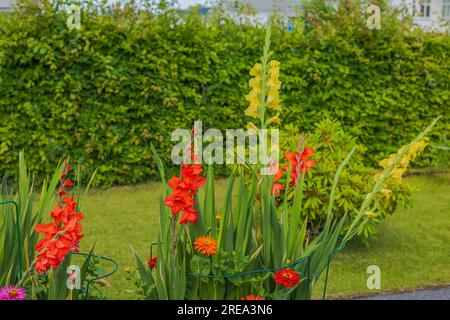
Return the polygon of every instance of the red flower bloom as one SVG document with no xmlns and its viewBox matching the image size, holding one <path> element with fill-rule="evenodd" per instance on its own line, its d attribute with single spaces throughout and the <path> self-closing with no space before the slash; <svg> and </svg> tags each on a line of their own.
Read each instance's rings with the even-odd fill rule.
<svg viewBox="0 0 450 320">
<path fill-rule="evenodd" d="M 198 210 L 192 209 L 193 208 L 189 208 L 185 210 L 184 211 L 184 212 L 180 219 L 179 223 L 181 224 L 194 223 L 194 224 L 198 222 L 197 221 L 198 217 L 197 216 Z"/>
<path fill-rule="evenodd" d="M 186 164 L 182 164 L 182 171 L 181 173 L 184 178 L 196 178 L 201 174 L 203 170 L 200 164 L 191 164 L 193 165 Z"/>
<path fill-rule="evenodd" d="M 203 255 L 209 256 L 217 254 L 219 249 L 218 246 L 217 241 L 213 238 L 209 236 L 200 236 L 195 239 L 194 243 L 194 250 Z"/>
<path fill-rule="evenodd" d="M 284 188 L 285 186 L 279 183 L 274 182 L 272 186 L 271 195 L 274 195 L 279 196 L 281 192 Z"/>
<path fill-rule="evenodd" d="M 291 163 L 290 185 L 295 185 L 298 183 L 299 173 L 302 172 L 308 172 L 315 164 L 315 160 L 308 160 L 315 152 L 314 150 L 308 147 L 305 147 L 302 152 L 303 153 L 297 152 L 285 152 L 285 159 Z"/>
<path fill-rule="evenodd" d="M 172 212 L 174 215 L 186 210 L 193 206 L 195 203 L 194 199 L 186 192 L 178 192 L 166 197 L 164 202 L 166 206 L 170 207 Z"/>
<path fill-rule="evenodd" d="M 73 187 L 73 184 L 71 180 L 70 179 L 66 179 L 68 180 L 64 181 L 63 186 L 66 187 Z"/>
<path fill-rule="evenodd" d="M 154 269 L 156 267 L 157 261 L 157 256 L 154 256 L 154 257 L 147 259 L 147 264 L 150 269 Z"/>
<path fill-rule="evenodd" d="M 76 205 L 77 205 L 73 198 L 74 197 L 66 197 L 61 201 L 65 204 L 72 210 L 75 210 L 76 209 Z"/>
<path fill-rule="evenodd" d="M 171 208 L 172 214 L 176 215 L 182 212 L 182 215 L 179 222 L 180 224 L 195 223 L 197 222 L 197 215 L 198 211 L 193 208 L 195 204 L 195 195 L 199 188 L 205 184 L 206 178 L 199 176 L 202 174 L 203 170 L 200 164 L 181 164 L 181 177 L 172 177 L 168 182 L 169 187 L 173 190 L 173 194 L 166 197 L 164 201 L 165 205 Z M 195 158 L 194 153 L 190 157 Z M 192 145 L 189 149 L 193 149 Z"/>
<path fill-rule="evenodd" d="M 187 176 L 189 177 L 185 177 L 182 183 L 182 187 L 183 187 L 195 194 L 199 188 L 205 184 L 206 180 L 207 179 L 203 177 L 191 176 Z"/>
<path fill-rule="evenodd" d="M 36 232 L 42 233 L 46 236 L 38 242 L 35 248 L 38 252 L 35 268 L 38 272 L 42 274 L 49 269 L 52 268 L 56 270 L 65 257 L 69 252 L 78 250 L 78 242 L 83 236 L 81 234 L 82 228 L 79 222 L 84 217 L 82 213 L 75 212 L 76 202 L 71 198 L 67 197 L 62 200 L 63 208 L 58 204 L 50 214 L 54 221 L 47 224 L 38 224 L 35 228 Z"/>
<path fill-rule="evenodd" d="M 295 286 L 300 284 L 300 281 L 298 273 L 290 269 L 285 269 L 281 270 L 277 270 L 272 278 L 276 281 L 274 282 L 278 285 L 281 285 L 285 287 L 295 287 Z"/>
<path fill-rule="evenodd" d="M 35 228 L 36 232 L 41 233 L 45 233 L 43 234 L 49 237 L 53 237 L 59 230 L 58 225 L 57 227 L 56 223 L 50 223 L 46 224 L 37 224 Z"/>
<path fill-rule="evenodd" d="M 273 183 L 271 191 L 271 195 L 273 196 L 274 195 L 279 196 L 281 191 L 283 190 L 285 186 L 284 185 L 277 182 L 282 177 L 283 173 L 283 168 L 281 168 L 279 167 L 277 172 L 274 177 Z"/>
<path fill-rule="evenodd" d="M 180 178 L 173 176 L 168 182 L 169 187 L 175 192 L 180 191 L 184 191 L 185 189 L 183 184 Z"/>
<path fill-rule="evenodd" d="M 241 300 L 264 300 L 264 297 L 260 296 L 261 295 L 256 295 L 256 296 L 252 294 L 247 295 L 246 297 L 242 297 Z"/>
</svg>

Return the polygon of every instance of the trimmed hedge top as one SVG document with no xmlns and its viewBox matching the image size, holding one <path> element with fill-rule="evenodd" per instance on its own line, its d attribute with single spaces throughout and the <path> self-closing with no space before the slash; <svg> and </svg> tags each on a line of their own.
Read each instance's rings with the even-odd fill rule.
<svg viewBox="0 0 450 320">
<path fill-rule="evenodd" d="M 248 120 L 243 114 L 247 106 L 244 97 L 248 90 L 249 70 L 259 58 L 264 34 L 263 26 L 246 23 L 238 24 L 217 12 L 205 17 L 197 13 L 168 10 L 160 14 L 138 11 L 130 7 L 104 12 L 92 9 L 82 11 L 81 30 L 69 30 L 66 25 L 67 13 L 53 8 L 51 4 L 26 4 L 18 11 L 0 17 L 0 172 L 13 176 L 19 150 L 26 149 L 31 170 L 44 176 L 63 155 L 82 160 L 88 172 L 98 167 L 97 185 L 108 186 L 115 183 L 135 183 L 156 175 L 156 167 L 149 146 L 151 140 L 159 153 L 169 159 L 172 145 L 170 134 L 176 128 L 190 128 L 195 120 L 202 119 L 204 128 L 244 128 Z M 444 116 L 434 138 L 445 140 L 449 135 L 450 87 L 450 35 L 426 33 L 397 18 L 394 12 L 384 12 L 381 30 L 369 30 L 358 8 L 345 1 L 337 12 L 325 13 L 306 9 L 298 16 L 292 33 L 280 23 L 274 25 L 273 40 L 274 57 L 281 62 L 283 124 L 293 124 L 305 131 L 312 129 L 313 123 L 328 115 L 339 120 L 352 135 L 356 135 L 367 148 L 370 159 L 379 160 L 413 137 L 438 115 Z M 428 166 L 442 151 L 435 150 L 419 164 Z"/>
</svg>

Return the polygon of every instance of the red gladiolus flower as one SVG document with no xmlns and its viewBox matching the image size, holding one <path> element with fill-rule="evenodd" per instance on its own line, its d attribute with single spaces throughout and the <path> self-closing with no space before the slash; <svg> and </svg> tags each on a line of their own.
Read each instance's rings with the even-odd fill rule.
<svg viewBox="0 0 450 320">
<path fill-rule="evenodd" d="M 70 179 L 66 179 L 68 180 L 64 181 L 63 186 L 66 187 L 73 187 L 73 184 L 71 180 Z"/>
<path fill-rule="evenodd" d="M 172 212 L 174 215 L 186 210 L 193 206 L 195 203 L 194 199 L 191 198 L 187 192 L 178 192 L 166 197 L 164 202 L 166 206 L 170 207 Z"/>
<path fill-rule="evenodd" d="M 181 173 L 184 178 L 196 178 L 201 174 L 203 170 L 200 164 L 191 164 L 193 165 L 186 164 L 182 164 L 182 171 Z"/>
<path fill-rule="evenodd" d="M 67 192 L 65 190 L 61 190 L 57 193 L 61 196 L 67 195 Z"/>
<path fill-rule="evenodd" d="M 191 208 L 187 208 L 189 209 L 186 209 L 181 217 L 179 222 L 180 224 L 197 223 L 198 215 L 197 217 L 198 212 L 199 211 Z"/>
<path fill-rule="evenodd" d="M 274 195 L 279 196 L 281 192 L 284 188 L 285 186 L 279 183 L 273 183 L 271 193 L 271 195 Z"/>
<path fill-rule="evenodd" d="M 147 259 L 147 264 L 150 269 L 154 269 L 156 267 L 157 261 L 157 256 L 154 256 L 154 257 Z"/>
<path fill-rule="evenodd" d="M 76 209 L 76 205 L 77 205 L 73 198 L 74 197 L 67 197 L 63 199 L 62 202 L 68 206 L 66 207 L 69 207 L 72 211 Z"/>
<path fill-rule="evenodd" d="M 277 270 L 272 278 L 276 281 L 274 282 L 278 285 L 281 285 L 285 287 L 295 287 L 295 286 L 300 284 L 300 281 L 298 273 L 290 269 L 285 269 L 281 270 Z"/>
<path fill-rule="evenodd" d="M 180 178 L 173 176 L 168 182 L 169 187 L 175 192 L 180 191 L 185 191 L 184 185 L 183 184 Z"/>
<path fill-rule="evenodd" d="M 290 185 L 295 185 L 298 183 L 299 173 L 302 172 L 307 173 L 315 164 L 315 160 L 308 160 L 315 152 L 314 150 L 308 147 L 305 147 L 302 152 L 303 153 L 297 152 L 285 152 L 285 159 L 291 163 Z"/>
<path fill-rule="evenodd" d="M 48 237 L 53 237 L 59 230 L 58 225 L 57 227 L 56 223 L 50 223 L 46 224 L 40 224 L 36 225 L 35 229 L 37 233 L 42 233 Z"/>
<path fill-rule="evenodd" d="M 36 225 L 35 229 L 37 233 L 42 233 L 46 236 L 38 242 L 35 248 L 38 252 L 35 268 L 40 274 L 44 274 L 48 269 L 52 268 L 56 270 L 65 257 L 69 252 L 78 250 L 78 242 L 84 236 L 81 234 L 82 228 L 79 222 L 85 216 L 81 213 L 75 211 L 76 203 L 71 197 L 67 197 L 62 200 L 63 207 L 57 204 L 55 208 L 50 214 L 54 221 L 50 223 Z"/>
<path fill-rule="evenodd" d="M 172 177 L 168 182 L 169 187 L 173 190 L 173 194 L 166 197 L 164 202 L 167 207 L 170 207 L 173 215 L 183 213 L 179 222 L 180 224 L 195 223 L 197 222 L 197 215 L 198 211 L 193 208 L 195 204 L 195 195 L 199 188 L 205 184 L 206 178 L 199 176 L 202 174 L 203 170 L 200 164 L 181 164 L 181 177 Z M 194 153 L 190 157 L 195 158 Z"/>
<path fill-rule="evenodd" d="M 279 196 L 281 192 L 284 188 L 285 187 L 284 185 L 277 182 L 282 177 L 283 173 L 283 168 L 278 168 L 278 170 L 274 177 L 273 183 L 271 191 L 271 195 L 273 196 L 274 195 Z"/>
</svg>

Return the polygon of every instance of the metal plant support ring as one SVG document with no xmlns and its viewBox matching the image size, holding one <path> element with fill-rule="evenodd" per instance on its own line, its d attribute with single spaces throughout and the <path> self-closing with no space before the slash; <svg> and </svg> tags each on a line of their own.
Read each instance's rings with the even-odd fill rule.
<svg viewBox="0 0 450 320">
<path fill-rule="evenodd" d="M 258 269 L 250 271 L 233 274 L 223 275 L 208 275 L 192 273 L 186 273 L 187 277 L 192 277 L 214 279 L 220 279 L 237 278 L 262 273 L 268 273 L 275 272 L 279 270 L 291 269 L 306 262 L 306 280 L 308 284 L 308 288 L 311 284 L 311 280 L 310 267 L 311 259 L 309 255 L 299 259 L 287 266 L 276 268 L 262 269 Z M 150 246 L 150 257 L 154 256 L 153 255 L 153 246 L 158 245 L 159 244 L 153 241 Z"/>
<path fill-rule="evenodd" d="M 222 279 L 238 277 L 246 276 L 259 273 L 270 272 L 275 272 L 279 270 L 287 269 L 292 268 L 306 261 L 307 275 L 308 287 L 311 283 L 310 264 L 311 260 L 310 256 L 306 256 L 298 260 L 288 266 L 278 268 L 266 269 L 262 269 L 245 272 L 236 274 L 224 275 L 220 276 L 208 275 L 197 274 L 191 273 L 187 273 L 187 277 L 198 277 L 214 279 Z M 332 260 L 336 255 L 346 247 L 346 243 L 340 243 L 337 247 L 327 258 L 327 263 L 325 269 L 325 275 L 324 286 L 322 296 L 322 300 L 326 300 L 326 294 L 328 285 L 329 271 Z M 160 243 L 156 242 L 152 242 L 150 245 L 150 258 L 153 257 L 153 246 L 156 246 Z M 309 234 L 318 234 L 318 232 L 314 231 L 310 231 Z M 341 241 L 343 237 L 339 237 Z"/>
<path fill-rule="evenodd" d="M 72 253 L 73 255 L 88 256 L 95 257 L 101 260 L 107 261 L 112 263 L 113 267 L 113 270 L 109 272 L 99 276 L 93 278 L 85 279 L 84 279 L 87 283 L 85 297 L 87 300 L 89 293 L 89 289 L 92 282 L 95 282 L 99 280 L 104 279 L 110 276 L 115 273 L 118 269 L 118 264 L 114 259 L 102 256 L 86 253 L 78 252 L 74 252 Z"/>
</svg>

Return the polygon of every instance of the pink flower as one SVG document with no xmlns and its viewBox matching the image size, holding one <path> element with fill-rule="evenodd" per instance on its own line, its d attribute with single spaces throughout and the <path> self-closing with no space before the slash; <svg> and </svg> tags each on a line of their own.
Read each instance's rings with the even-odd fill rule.
<svg viewBox="0 0 450 320">
<path fill-rule="evenodd" d="M 12 285 L 8 285 L 0 289 L 0 300 L 25 300 L 27 296 L 26 291 L 22 288 L 20 287 L 16 287 Z"/>
</svg>

